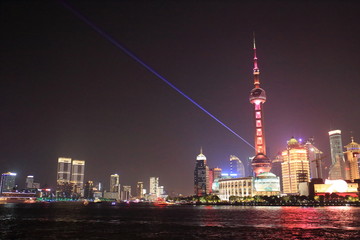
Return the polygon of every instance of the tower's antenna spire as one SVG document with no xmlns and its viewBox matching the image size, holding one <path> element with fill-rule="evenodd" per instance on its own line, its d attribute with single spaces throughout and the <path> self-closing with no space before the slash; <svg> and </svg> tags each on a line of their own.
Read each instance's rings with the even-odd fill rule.
<svg viewBox="0 0 360 240">
<path fill-rule="evenodd" d="M 255 38 L 255 32 L 253 32 L 253 41 L 254 49 L 256 49 Z"/>
<path fill-rule="evenodd" d="M 260 86 L 259 74 L 259 70 L 257 60 L 256 49 L 255 36 L 255 32 L 253 32 L 253 43 L 254 59 L 254 66 L 253 70 L 254 80 L 254 84 L 255 88 L 259 88 Z"/>
<path fill-rule="evenodd" d="M 254 69 L 254 75 L 255 73 L 255 72 L 259 72 L 257 61 L 256 48 L 255 33 L 254 31 L 253 33 L 253 41 L 254 57 L 254 67 L 253 71 Z"/>
<path fill-rule="evenodd" d="M 201 145 L 200 152 L 200 154 L 203 154 L 203 150 Z"/>
</svg>

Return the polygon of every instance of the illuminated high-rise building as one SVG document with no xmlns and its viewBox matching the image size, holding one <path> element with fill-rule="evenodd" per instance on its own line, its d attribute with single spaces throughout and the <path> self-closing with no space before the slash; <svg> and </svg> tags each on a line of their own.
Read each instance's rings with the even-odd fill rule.
<svg viewBox="0 0 360 240">
<path fill-rule="evenodd" d="M 310 178 L 323 178 L 323 166 L 322 161 L 323 157 L 322 156 L 323 152 L 318 149 L 318 148 L 314 146 L 314 138 L 310 138 L 304 145 L 307 151 L 307 154 L 310 166 Z"/>
<path fill-rule="evenodd" d="M 266 155 L 266 146 L 264 128 L 264 118 L 263 105 L 266 101 L 266 94 L 264 89 L 260 88 L 260 80 L 259 76 L 260 74 L 258 66 L 256 51 L 255 38 L 254 36 L 253 48 L 254 50 L 254 66 L 253 70 L 254 82 L 254 88 L 251 90 L 249 99 L 250 103 L 254 105 L 255 130 L 255 156 L 252 160 L 252 164 L 253 171 L 256 177 L 263 172 L 270 172 L 271 168 L 271 161 Z"/>
<path fill-rule="evenodd" d="M 159 197 L 159 177 L 150 177 L 149 192 L 149 194 L 154 195 L 157 197 Z"/>
<path fill-rule="evenodd" d="M 4 173 L 1 175 L 0 188 L 0 193 L 8 192 L 12 192 L 16 185 L 15 183 L 16 175 L 18 174 L 11 172 L 6 172 L 8 173 Z"/>
<path fill-rule="evenodd" d="M 238 178 L 241 177 L 245 177 L 245 168 L 243 163 L 238 157 L 234 155 L 230 155 L 230 174 L 236 174 Z"/>
<path fill-rule="evenodd" d="M 144 193 L 144 186 L 143 182 L 137 182 L 136 192 L 136 196 L 139 200 L 140 199 L 144 197 L 143 191 Z"/>
<path fill-rule="evenodd" d="M 72 168 L 71 183 L 72 183 L 74 188 L 74 192 L 79 194 L 83 194 L 82 192 L 84 185 L 84 177 L 85 161 L 81 160 L 73 160 L 72 163 Z"/>
<path fill-rule="evenodd" d="M 130 200 L 131 196 L 131 186 L 123 186 L 123 195 L 122 200 Z"/>
<path fill-rule="evenodd" d="M 26 179 L 25 186 L 26 184 L 25 188 L 27 189 L 30 189 L 34 187 L 34 176 L 30 175 L 28 175 Z"/>
<path fill-rule="evenodd" d="M 216 167 L 218 168 L 213 168 L 213 178 L 214 180 L 219 179 L 221 178 L 222 170 L 223 169 Z"/>
<path fill-rule="evenodd" d="M 202 153 L 202 149 L 201 149 L 199 154 L 196 159 L 196 164 L 194 172 L 194 193 L 198 196 L 202 196 L 206 195 L 210 193 L 209 190 L 211 187 L 209 181 L 209 167 L 207 166 L 206 159 L 207 161 L 206 156 Z"/>
<path fill-rule="evenodd" d="M 360 144 L 354 141 L 353 137 L 351 137 L 351 143 L 345 146 L 346 150 L 345 154 L 346 162 L 346 169 L 348 169 L 347 174 L 347 179 L 345 180 L 349 180 L 354 181 L 354 179 L 358 179 L 360 178 L 359 173 L 359 163 L 358 163 L 360 156 Z"/>
<path fill-rule="evenodd" d="M 299 183 L 306 182 L 310 182 L 310 169 L 309 162 L 307 154 L 307 149 L 302 145 L 294 138 L 292 138 L 288 141 L 288 145 L 286 150 L 282 151 L 282 158 L 283 162 L 281 164 L 282 171 L 282 175 L 283 193 L 290 194 L 297 194 L 299 191 Z"/>
<path fill-rule="evenodd" d="M 94 199 L 94 185 L 93 181 L 87 181 L 84 185 L 84 198 L 87 199 Z"/>
<path fill-rule="evenodd" d="M 65 158 L 61 157 L 59 158 L 58 159 L 57 178 L 57 183 L 58 185 L 62 185 L 65 183 L 69 184 L 71 180 L 71 158 Z"/>
<path fill-rule="evenodd" d="M 119 192 L 120 190 L 119 175 L 117 174 L 112 174 L 110 177 L 110 192 Z"/>
<path fill-rule="evenodd" d="M 344 158 L 342 141 L 341 136 L 341 130 L 332 130 L 334 131 L 329 131 L 330 145 L 331 153 L 331 157 L 332 163 L 330 167 L 329 175 L 329 179 L 333 180 L 337 180 L 340 179 L 345 180 L 346 178 L 345 162 Z"/>
</svg>

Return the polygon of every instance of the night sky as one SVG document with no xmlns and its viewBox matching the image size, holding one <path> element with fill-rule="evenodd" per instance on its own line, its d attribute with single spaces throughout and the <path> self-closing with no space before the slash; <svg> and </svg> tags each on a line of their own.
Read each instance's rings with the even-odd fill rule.
<svg viewBox="0 0 360 240">
<path fill-rule="evenodd" d="M 135 185 L 137 181 L 144 181 L 147 189 L 150 176 L 158 176 L 167 190 L 185 194 L 193 194 L 193 171 L 201 146 L 210 166 L 228 169 L 229 155 L 233 154 L 245 160 L 254 154 L 252 149 L 186 99 L 129 57 L 79 19 L 58 1 L 1 1 L 0 85 L 0 172 L 14 171 L 18 173 L 17 182 L 23 187 L 26 175 L 34 175 L 37 182 L 54 186 L 56 181 L 57 157 L 68 157 L 86 161 L 85 180 L 102 181 L 107 189 L 110 174 L 119 173 L 121 185 Z M 254 129 L 252 107 L 248 100 L 249 91 L 253 88 L 252 65 L 252 37 L 255 30 L 259 62 L 261 86 L 266 90 L 268 99 L 265 105 L 265 128 L 269 158 L 286 148 L 286 141 L 292 136 L 305 139 L 314 135 L 316 146 L 330 156 L 328 130 L 342 129 L 344 146 L 350 142 L 351 130 L 356 141 L 360 142 L 360 26 L 360 3 L 356 1 L 319 1 L 315 3 L 308 1 L 253 1 L 249 2 L 227 1 L 67 1 L 71 5 L 99 27 L 119 41 L 167 79 L 251 143 Z"/>
</svg>

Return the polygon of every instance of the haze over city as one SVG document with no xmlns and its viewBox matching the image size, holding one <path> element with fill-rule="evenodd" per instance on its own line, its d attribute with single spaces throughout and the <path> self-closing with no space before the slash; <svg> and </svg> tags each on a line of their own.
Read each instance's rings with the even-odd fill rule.
<svg viewBox="0 0 360 240">
<path fill-rule="evenodd" d="M 158 176 L 167 190 L 185 194 L 193 194 L 193 171 L 201 146 L 210 166 L 228 169 L 229 155 L 236 155 L 243 161 L 254 155 L 254 150 L 187 100 L 102 37 L 57 1 L 52 2 L 4 1 L 1 5 L 1 26 L 3 33 L 0 49 L 1 109 L 0 170 L 18 172 L 19 184 L 28 175 L 34 175 L 42 184 L 55 185 L 58 156 L 86 160 L 85 180 L 102 181 L 107 187 L 110 174 L 119 173 L 121 184 L 134 185 L 138 181 L 147 182 L 150 176 Z M 235 2 L 201 1 L 196 3 L 175 1 L 138 1 L 100 2 L 67 1 L 78 11 L 133 52 L 167 79 L 253 145 L 253 108 L 248 99 L 249 93 L 253 86 L 252 67 L 253 61 L 252 37 L 255 30 L 262 85 L 268 94 L 265 109 L 265 131 L 268 149 L 267 155 L 272 158 L 286 147 L 286 141 L 293 137 L 305 139 L 313 136 L 319 149 L 330 156 L 328 130 L 341 129 L 344 144 L 350 142 L 351 131 L 356 141 L 360 141 L 360 114 L 358 110 L 360 69 L 359 5 L 356 1 L 307 3 L 278 1 Z M 330 158 L 325 161 L 330 165 Z"/>
</svg>

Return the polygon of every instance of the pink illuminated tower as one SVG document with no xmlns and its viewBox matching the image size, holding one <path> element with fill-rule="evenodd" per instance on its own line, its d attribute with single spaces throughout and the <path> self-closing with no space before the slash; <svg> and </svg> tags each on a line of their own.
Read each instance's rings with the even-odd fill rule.
<svg viewBox="0 0 360 240">
<path fill-rule="evenodd" d="M 252 166 L 255 176 L 263 172 L 270 172 L 271 168 L 271 161 L 266 155 L 266 147 L 264 129 L 263 105 L 266 101 L 266 94 L 264 89 L 260 88 L 259 70 L 257 60 L 256 51 L 255 36 L 253 41 L 254 47 L 254 67 L 253 71 L 254 79 L 254 88 L 251 90 L 249 99 L 251 104 L 254 104 L 255 129 L 255 156 L 252 161 Z"/>
</svg>

